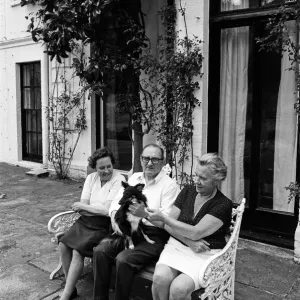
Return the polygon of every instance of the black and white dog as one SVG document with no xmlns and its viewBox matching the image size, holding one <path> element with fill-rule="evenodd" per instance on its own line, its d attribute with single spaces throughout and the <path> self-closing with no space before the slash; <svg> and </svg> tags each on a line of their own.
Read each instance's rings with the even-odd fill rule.
<svg viewBox="0 0 300 300">
<path fill-rule="evenodd" d="M 147 207 L 148 207 L 147 203 L 147 199 L 142 192 L 145 185 L 143 184 L 138 184 L 134 186 L 130 186 L 127 182 L 122 182 L 124 189 L 123 195 L 119 202 L 120 206 L 115 215 L 115 221 L 123 235 L 118 237 L 119 241 L 117 242 L 123 242 L 126 248 L 134 248 L 133 243 L 135 237 L 143 236 L 146 241 L 152 244 L 156 243 L 150 239 L 143 231 L 142 226 L 142 218 L 134 216 L 129 212 L 129 206 L 134 202 L 131 200 L 135 199 L 139 203 L 143 203 Z"/>
</svg>

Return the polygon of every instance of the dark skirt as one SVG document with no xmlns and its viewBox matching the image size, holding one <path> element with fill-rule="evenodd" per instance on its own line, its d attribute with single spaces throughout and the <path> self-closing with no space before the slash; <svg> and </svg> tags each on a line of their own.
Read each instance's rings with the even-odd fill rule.
<svg viewBox="0 0 300 300">
<path fill-rule="evenodd" d="M 67 246 L 78 251 L 82 256 L 87 257 L 93 257 L 93 248 L 97 246 L 101 240 L 107 236 L 109 232 L 110 222 L 110 218 L 103 216 L 81 216 L 70 228 L 63 236 L 59 238 L 59 242 L 63 243 Z"/>
</svg>

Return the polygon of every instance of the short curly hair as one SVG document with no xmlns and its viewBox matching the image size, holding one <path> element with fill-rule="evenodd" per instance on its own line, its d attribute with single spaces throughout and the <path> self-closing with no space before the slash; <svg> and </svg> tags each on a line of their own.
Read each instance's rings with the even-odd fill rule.
<svg viewBox="0 0 300 300">
<path fill-rule="evenodd" d="M 218 182 L 225 180 L 225 179 L 227 175 L 227 167 L 223 161 L 218 155 L 217 153 L 207 153 L 202 156 L 198 159 L 198 163 L 202 166 L 207 166 L 211 170 L 212 176 L 213 179 Z"/>
<path fill-rule="evenodd" d="M 115 159 L 113 154 L 111 150 L 110 149 L 106 147 L 103 147 L 98 149 L 88 158 L 88 163 L 91 168 L 94 169 L 96 168 L 96 164 L 98 159 L 104 158 L 109 156 L 113 165 L 115 163 Z"/>
</svg>

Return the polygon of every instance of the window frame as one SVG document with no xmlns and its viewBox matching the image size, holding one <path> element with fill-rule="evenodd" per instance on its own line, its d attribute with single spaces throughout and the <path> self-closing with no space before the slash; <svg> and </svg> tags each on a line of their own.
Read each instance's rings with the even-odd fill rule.
<svg viewBox="0 0 300 300">
<path fill-rule="evenodd" d="M 41 91 L 42 93 L 41 86 L 41 61 L 33 61 L 31 62 L 20 63 L 20 81 L 21 103 L 21 113 L 22 135 L 22 160 L 37 162 L 42 163 L 43 153 L 43 146 L 41 143 L 41 150 L 39 144 L 39 135 L 43 138 L 42 133 L 43 135 L 42 124 L 42 110 Z M 36 108 L 36 102 L 34 102 L 35 106 L 34 108 L 26 109 L 24 107 L 24 90 L 26 89 L 33 90 L 34 99 L 36 99 L 36 90 L 39 89 L 40 91 L 40 108 Z M 25 85 L 24 80 L 24 70 L 25 66 L 30 66 L 30 76 L 35 73 L 36 68 L 40 68 L 39 86 L 35 83 L 27 85 Z M 28 130 L 27 125 L 27 121 L 26 112 L 30 110 L 31 111 L 35 110 L 36 111 L 40 111 L 40 126 L 38 126 L 38 117 L 37 112 L 35 116 L 36 122 L 36 127 L 35 131 L 31 130 Z M 28 152 L 26 143 L 29 142 L 27 138 L 27 133 L 36 134 L 36 143 L 37 148 L 35 154 Z M 42 154 L 37 154 L 40 152 Z"/>
</svg>

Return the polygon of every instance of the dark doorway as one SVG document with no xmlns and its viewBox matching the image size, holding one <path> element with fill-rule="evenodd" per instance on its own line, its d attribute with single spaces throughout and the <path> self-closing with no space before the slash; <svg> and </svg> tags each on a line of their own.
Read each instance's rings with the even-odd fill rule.
<svg viewBox="0 0 300 300">
<path fill-rule="evenodd" d="M 30 161 L 38 162 L 42 163 L 42 132 L 41 109 L 41 71 L 40 62 L 33 62 L 31 63 L 21 64 L 21 114 L 22 136 L 22 159 Z"/>
</svg>

